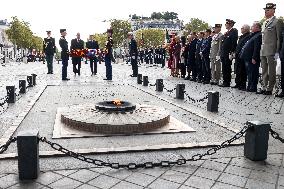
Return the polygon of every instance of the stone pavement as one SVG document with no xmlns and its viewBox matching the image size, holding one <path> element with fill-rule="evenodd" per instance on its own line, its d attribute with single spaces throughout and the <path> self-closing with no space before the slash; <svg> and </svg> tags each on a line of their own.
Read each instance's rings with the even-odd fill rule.
<svg viewBox="0 0 284 189">
<path fill-rule="evenodd" d="M 99 75 L 90 77 L 89 65 L 82 64 L 82 77 L 73 77 L 70 64 L 69 69 L 70 81 L 64 83 L 60 79 L 60 65 L 55 64 L 55 75 L 46 75 L 46 66 L 39 63 L 31 63 L 27 64 L 13 65 L 6 66 L 0 74 L 3 79 L 0 81 L 1 87 L 14 82 L 17 86 L 17 79 L 32 73 L 38 74 L 38 85 L 30 90 L 27 94 L 22 96 L 14 105 L 9 105 L 6 111 L 0 115 L 1 139 L 4 139 L 12 135 L 17 136 L 18 131 L 37 128 L 41 134 L 51 140 L 54 118 L 57 107 L 84 102 L 96 102 L 100 100 L 107 99 L 111 96 L 121 96 L 131 101 L 155 104 L 171 109 L 171 114 L 197 130 L 196 134 L 182 134 L 151 136 L 127 136 L 103 138 L 87 139 L 67 139 L 53 140 L 70 149 L 90 149 L 96 147 L 109 147 L 129 145 L 168 144 L 190 142 L 221 142 L 233 136 L 235 132 L 241 129 L 246 121 L 251 120 L 270 121 L 274 130 L 284 136 L 283 99 L 243 92 L 233 89 L 223 89 L 216 86 L 204 85 L 170 77 L 168 69 L 142 65 L 139 72 L 149 76 L 150 83 L 154 83 L 156 78 L 163 78 L 166 88 L 173 89 L 177 83 L 185 83 L 187 92 L 195 99 L 203 98 L 209 90 L 215 90 L 221 92 L 219 113 L 206 113 L 206 101 L 197 103 L 174 99 L 175 93 L 156 93 L 154 87 L 145 87 L 136 84 L 136 78 L 130 78 L 131 66 L 123 64 L 113 64 L 114 82 L 103 81 L 105 69 L 103 64 L 99 65 Z M 274 139 L 270 139 L 268 159 L 264 162 L 254 162 L 243 158 L 243 146 L 236 146 L 223 149 L 208 159 L 190 163 L 183 166 L 164 168 L 129 170 L 113 170 L 106 168 L 101 168 L 66 157 L 48 156 L 39 160 L 42 172 L 38 179 L 29 183 L 19 182 L 17 172 L 17 159 L 0 158 L 0 188 L 149 188 L 275 188 L 284 188 L 284 168 L 283 157 L 284 145 Z M 109 162 L 120 162 L 124 163 L 169 160 L 190 156 L 197 153 L 203 153 L 209 148 L 204 148 L 164 151 L 112 154 L 90 154 L 90 157 L 105 160 Z M 8 156 L 16 151 L 15 145 L 11 145 L 6 154 Z M 19 123 L 13 132 L 9 132 L 11 123 Z M 40 150 L 50 151 L 50 147 L 40 144 Z M 33 98 L 39 99 L 34 101 L 33 105 L 29 105 Z M 21 115 L 24 109 L 25 116 Z"/>
</svg>

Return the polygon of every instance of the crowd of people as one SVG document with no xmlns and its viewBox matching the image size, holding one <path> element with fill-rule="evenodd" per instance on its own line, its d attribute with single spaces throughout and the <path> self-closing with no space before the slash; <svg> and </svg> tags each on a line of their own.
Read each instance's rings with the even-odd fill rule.
<svg viewBox="0 0 284 189">
<path fill-rule="evenodd" d="M 282 72 L 281 76 L 282 92 L 275 95 L 279 97 L 284 97 L 283 77 L 284 75 L 283 67 L 284 47 L 283 43 L 284 31 L 283 22 L 279 19 L 275 17 L 275 13 L 276 5 L 272 3 L 267 3 L 264 9 L 266 19 L 262 25 L 260 22 L 255 22 L 250 26 L 246 24 L 242 26 L 240 38 L 238 30 L 234 27 L 235 21 L 226 18 L 225 26 L 227 31 L 223 34 L 221 32 L 222 24 L 215 24 L 214 30 L 206 29 L 206 31 L 197 33 L 193 31 L 188 37 L 182 36 L 180 37 L 173 34 L 171 37 L 171 42 L 168 47 L 169 57 L 168 62 L 168 66 L 171 70 L 172 77 L 181 77 L 188 80 L 205 84 L 218 85 L 221 87 L 231 87 L 232 73 L 232 60 L 235 59 L 235 85 L 233 88 L 250 92 L 256 92 L 257 94 L 272 95 L 276 82 L 276 66 L 279 55 L 282 62 Z M 259 80 L 259 69 L 261 65 L 262 71 L 263 86 L 259 91 L 257 87 Z M 221 75 L 223 80 L 221 83 Z"/>
</svg>

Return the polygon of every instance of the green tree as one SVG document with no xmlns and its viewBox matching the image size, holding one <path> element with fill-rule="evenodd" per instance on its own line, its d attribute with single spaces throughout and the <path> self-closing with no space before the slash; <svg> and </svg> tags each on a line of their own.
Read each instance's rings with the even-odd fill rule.
<svg viewBox="0 0 284 189">
<path fill-rule="evenodd" d="M 191 18 L 189 23 L 185 24 L 185 30 L 189 32 L 187 33 L 194 32 L 198 32 L 203 31 L 209 28 L 210 28 L 209 24 L 202 20 L 198 18 Z"/>
<path fill-rule="evenodd" d="M 106 40 L 107 42 L 107 37 L 106 33 L 95 33 L 94 36 L 94 40 L 98 41 L 98 42 L 100 49 L 103 49 L 105 46 Z"/>
<path fill-rule="evenodd" d="M 162 19 L 164 15 L 160 12 L 153 12 L 151 15 L 151 19 Z"/>
<path fill-rule="evenodd" d="M 144 47 L 148 48 L 150 47 L 154 47 L 158 46 L 163 45 L 163 44 L 165 40 L 165 31 L 161 29 L 140 29 L 142 30 L 138 30 L 135 34 L 135 37 L 138 43 L 138 46 L 139 48 Z M 144 43 L 140 42 L 142 41 L 142 33 L 143 35 L 143 41 Z"/>
<path fill-rule="evenodd" d="M 113 36 L 114 46 L 115 48 L 123 45 L 124 40 L 127 38 L 127 33 L 131 31 L 131 26 L 129 22 L 124 20 L 119 20 L 113 19 L 115 20 L 111 20 L 111 27 L 113 30 Z"/>
<path fill-rule="evenodd" d="M 172 12 L 168 12 L 168 11 L 164 13 L 163 18 L 163 19 L 167 20 L 171 20 L 178 19 L 178 13 Z"/>
</svg>

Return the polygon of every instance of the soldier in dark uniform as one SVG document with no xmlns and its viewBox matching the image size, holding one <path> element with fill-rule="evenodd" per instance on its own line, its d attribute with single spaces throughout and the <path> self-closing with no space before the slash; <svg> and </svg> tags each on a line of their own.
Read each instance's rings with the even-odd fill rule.
<svg viewBox="0 0 284 189">
<path fill-rule="evenodd" d="M 108 29 L 107 32 L 108 38 L 106 42 L 104 51 L 105 55 L 105 59 L 106 73 L 106 78 L 103 80 L 112 80 L 112 67 L 111 63 L 114 59 L 113 54 L 113 42 L 112 35 L 113 31 L 112 29 Z"/>
<path fill-rule="evenodd" d="M 185 78 L 186 72 L 186 68 L 188 57 L 188 44 L 186 42 L 186 38 L 185 36 L 181 36 L 181 61 L 180 65 L 181 73 L 181 78 Z"/>
<path fill-rule="evenodd" d="M 69 56 L 68 43 L 65 38 L 65 37 L 67 33 L 66 34 L 66 29 L 60 29 L 61 37 L 59 41 L 59 42 L 61 49 L 62 68 L 62 80 L 69 80 L 71 79 L 67 78 L 67 71 Z"/>
<path fill-rule="evenodd" d="M 43 49 L 47 63 L 48 73 L 46 74 L 53 74 L 53 61 L 54 53 L 56 52 L 55 39 L 51 37 L 51 31 L 47 31 L 48 38 L 44 38 L 43 45 Z"/>
<path fill-rule="evenodd" d="M 137 62 L 138 54 L 137 44 L 136 40 L 135 40 L 132 32 L 129 32 L 128 34 L 128 38 L 131 40 L 129 46 L 129 53 L 131 61 L 131 62 L 133 73 L 133 74 L 129 76 L 133 77 L 137 77 L 138 73 L 138 66 Z"/>
<path fill-rule="evenodd" d="M 70 47 L 71 51 L 74 50 L 83 50 L 84 48 L 84 41 L 80 39 L 80 33 L 77 33 L 76 38 L 71 40 L 71 45 Z M 81 61 L 82 57 L 72 57 L 73 71 L 76 77 L 76 74 L 77 72 L 80 77 L 80 75 Z M 77 66 L 78 64 L 78 68 Z"/>
<path fill-rule="evenodd" d="M 147 47 L 144 51 L 145 57 L 145 63 L 148 64 L 149 64 L 149 51 Z"/>
<path fill-rule="evenodd" d="M 238 30 L 235 28 L 233 28 L 235 21 L 228 19 L 226 19 L 226 24 L 225 24 L 227 31 L 224 35 L 221 46 L 221 55 L 222 68 L 223 80 L 223 84 L 218 86 L 223 87 L 230 87 L 231 79 L 231 74 L 232 70 L 231 67 L 232 63 L 233 55 L 236 49 L 238 37 Z"/>
<path fill-rule="evenodd" d="M 142 64 L 144 59 L 144 50 L 142 48 L 139 52 L 140 62 L 140 64 Z"/>
<path fill-rule="evenodd" d="M 281 93 L 276 95 L 276 97 L 278 97 L 283 98 L 284 96 L 284 26 L 282 23 L 282 41 L 281 39 L 282 46 L 281 50 L 279 54 L 279 55 L 281 62 L 281 91 L 282 89 Z"/>
<path fill-rule="evenodd" d="M 153 64 L 154 52 L 153 48 L 152 46 L 149 50 L 149 56 L 150 64 Z"/>
<path fill-rule="evenodd" d="M 202 74 L 203 78 L 202 79 L 204 84 L 209 84 L 211 79 L 210 61 L 209 54 L 210 56 L 211 43 L 212 39 L 211 34 L 212 33 L 211 29 L 207 29 L 205 33 L 205 38 L 202 43 L 201 48 L 200 54 L 202 62 Z"/>
<path fill-rule="evenodd" d="M 93 54 L 89 56 L 90 63 L 90 67 L 92 75 L 96 75 L 97 73 L 97 65 L 98 59 L 96 55 L 97 54 Z M 99 50 L 99 46 L 97 41 L 94 40 L 94 36 L 92 35 L 90 35 L 89 40 L 86 44 L 86 48 L 89 49 L 95 50 L 94 49 L 98 51 Z"/>
<path fill-rule="evenodd" d="M 198 41 L 196 32 L 193 32 L 188 39 L 188 53 L 187 68 L 188 76 L 184 79 L 187 80 L 188 80 L 196 82 L 197 74 L 196 56 L 196 47 L 197 41 Z M 190 74 L 192 71 L 192 76 L 190 79 Z"/>
<path fill-rule="evenodd" d="M 165 67 L 166 55 L 166 51 L 165 47 L 162 47 L 161 50 L 161 67 L 164 68 Z"/>
</svg>

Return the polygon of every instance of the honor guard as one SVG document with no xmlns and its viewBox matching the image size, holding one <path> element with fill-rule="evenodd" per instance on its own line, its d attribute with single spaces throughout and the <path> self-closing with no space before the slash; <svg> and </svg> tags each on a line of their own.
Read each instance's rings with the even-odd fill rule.
<svg viewBox="0 0 284 189">
<path fill-rule="evenodd" d="M 107 33 L 108 38 L 105 44 L 105 50 L 104 48 L 105 58 L 106 74 L 106 78 L 103 80 L 112 80 L 112 67 L 111 63 L 114 59 L 113 54 L 113 41 L 112 36 L 113 30 L 108 28 Z"/>
<path fill-rule="evenodd" d="M 136 40 L 135 40 L 132 32 L 129 32 L 128 35 L 128 39 L 130 40 L 129 47 L 129 53 L 131 61 L 132 68 L 133 74 L 129 76 L 133 77 L 137 77 L 138 73 L 138 67 L 137 63 L 138 53 L 137 44 Z"/>
<path fill-rule="evenodd" d="M 48 70 L 47 74 L 53 74 L 53 61 L 54 53 L 56 52 L 55 39 L 51 37 L 51 31 L 47 31 L 47 38 L 44 38 L 43 45 L 43 49 L 45 56 L 45 58 L 47 62 L 47 66 Z"/>
<path fill-rule="evenodd" d="M 68 43 L 65 38 L 67 34 L 66 31 L 66 29 L 60 29 L 61 37 L 59 41 L 59 42 L 61 49 L 62 68 L 62 80 L 65 80 L 66 81 L 71 79 L 67 78 L 67 71 L 69 56 Z"/>
</svg>

